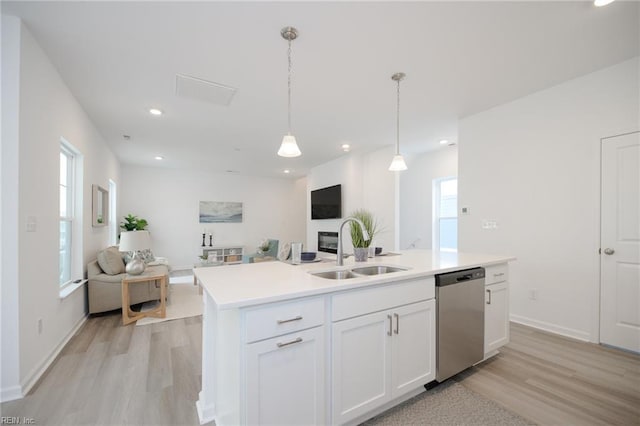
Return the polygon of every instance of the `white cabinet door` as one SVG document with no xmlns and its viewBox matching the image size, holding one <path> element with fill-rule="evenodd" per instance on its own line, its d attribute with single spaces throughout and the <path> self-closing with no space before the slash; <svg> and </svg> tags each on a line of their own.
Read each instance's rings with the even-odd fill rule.
<svg viewBox="0 0 640 426">
<path fill-rule="evenodd" d="M 325 369 L 324 326 L 314 328 L 246 345 L 246 425 L 315 425 L 325 424 Z"/>
<path fill-rule="evenodd" d="M 484 347 L 485 357 L 492 355 L 492 352 L 505 345 L 509 342 L 509 305 L 508 282 L 504 281 L 498 283 L 485 286 L 485 340 Z"/>
<path fill-rule="evenodd" d="M 333 385 L 333 424 L 344 424 L 390 401 L 424 385 L 435 379 L 435 300 L 429 300 L 333 323 L 332 349 Z"/>
<path fill-rule="evenodd" d="M 405 393 L 424 385 L 435 379 L 436 354 L 435 347 L 435 300 L 431 300 L 392 309 L 393 321 L 392 358 L 393 362 L 392 371 L 393 381 L 392 398 L 398 397 Z"/>
<path fill-rule="evenodd" d="M 390 312 L 385 311 L 366 315 L 334 323 L 332 327 L 332 381 L 333 399 L 332 404 L 333 424 L 343 424 L 391 400 L 391 366 L 392 316 Z"/>
</svg>

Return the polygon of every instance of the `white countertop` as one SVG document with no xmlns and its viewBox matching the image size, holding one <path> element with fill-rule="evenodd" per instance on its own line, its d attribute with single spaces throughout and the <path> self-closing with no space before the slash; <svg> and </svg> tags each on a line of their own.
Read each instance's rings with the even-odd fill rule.
<svg viewBox="0 0 640 426">
<path fill-rule="evenodd" d="M 345 258 L 343 267 L 336 267 L 335 260 L 293 265 L 277 261 L 194 269 L 194 273 L 204 289 L 219 309 L 238 308 L 333 292 L 365 287 L 386 282 L 410 279 L 481 266 L 487 266 L 515 260 L 515 257 L 467 253 L 436 252 L 429 250 L 400 251 L 396 256 L 378 256 L 365 262 L 355 262 L 353 257 Z M 410 268 L 406 271 L 374 276 L 366 276 L 344 280 L 335 280 L 317 277 L 308 273 L 339 269 L 347 269 L 371 265 L 387 265 Z"/>
</svg>

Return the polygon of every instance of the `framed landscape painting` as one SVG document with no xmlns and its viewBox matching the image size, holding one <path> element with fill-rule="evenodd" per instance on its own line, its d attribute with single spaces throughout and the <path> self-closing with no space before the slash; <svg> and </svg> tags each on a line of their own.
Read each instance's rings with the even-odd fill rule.
<svg viewBox="0 0 640 426">
<path fill-rule="evenodd" d="M 243 220 L 243 202 L 228 202 L 206 201 L 200 201 L 199 208 L 199 223 L 241 223 Z"/>
</svg>

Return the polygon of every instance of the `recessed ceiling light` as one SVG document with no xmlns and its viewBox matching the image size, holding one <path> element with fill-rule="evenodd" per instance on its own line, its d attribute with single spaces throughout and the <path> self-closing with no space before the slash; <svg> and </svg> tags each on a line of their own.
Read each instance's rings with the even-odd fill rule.
<svg viewBox="0 0 640 426">
<path fill-rule="evenodd" d="M 285 169 L 284 171 L 283 169 L 283 173 L 288 174 L 290 173 L 290 170 L 289 169 Z"/>
<path fill-rule="evenodd" d="M 349 152 L 350 148 L 350 145 L 348 144 L 342 144 L 342 146 L 341 147 L 344 152 Z"/>
<path fill-rule="evenodd" d="M 159 109 L 155 108 L 151 108 L 150 110 L 149 108 L 149 113 L 153 115 L 159 116 L 163 114 L 163 111 Z"/>
<path fill-rule="evenodd" d="M 445 139 L 441 140 L 438 142 L 442 145 L 445 145 L 449 143 L 449 141 L 447 140 L 443 140 Z"/>
<path fill-rule="evenodd" d="M 165 158 L 162 156 L 155 156 L 155 158 L 154 156 L 155 160 L 162 160 Z"/>
<path fill-rule="evenodd" d="M 613 2 L 615 0 L 594 0 L 594 4 L 596 7 L 600 7 L 605 6 Z"/>
</svg>

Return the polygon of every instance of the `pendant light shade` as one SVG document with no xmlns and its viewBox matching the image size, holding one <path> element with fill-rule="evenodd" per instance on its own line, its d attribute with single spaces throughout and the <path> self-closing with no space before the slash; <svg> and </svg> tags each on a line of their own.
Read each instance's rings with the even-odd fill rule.
<svg viewBox="0 0 640 426">
<path fill-rule="evenodd" d="M 403 156 L 398 154 L 399 155 L 394 155 L 394 156 L 388 170 L 391 171 L 400 171 L 407 170 L 407 167 L 405 162 Z"/>
<path fill-rule="evenodd" d="M 284 157 L 296 157 L 301 155 L 301 152 L 296 142 L 295 136 L 288 134 L 283 137 L 282 143 L 278 151 L 278 155 Z"/>
<path fill-rule="evenodd" d="M 407 167 L 403 157 L 400 153 L 399 148 L 399 139 L 400 117 L 400 81 L 405 78 L 406 74 L 400 72 L 392 75 L 391 79 L 397 82 L 397 117 L 396 148 L 396 152 L 388 169 L 390 171 L 400 171 L 407 170 Z"/>
<path fill-rule="evenodd" d="M 301 155 L 301 151 L 297 145 L 296 138 L 291 133 L 291 71 L 292 67 L 291 54 L 291 44 L 292 40 L 296 39 L 298 35 L 297 29 L 290 27 L 286 27 L 281 30 L 281 36 L 288 41 L 288 133 L 284 136 L 279 150 L 278 151 L 278 155 L 284 157 L 297 157 Z"/>
</svg>

